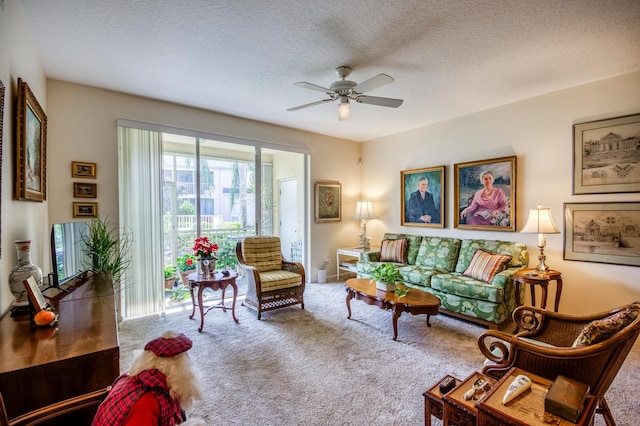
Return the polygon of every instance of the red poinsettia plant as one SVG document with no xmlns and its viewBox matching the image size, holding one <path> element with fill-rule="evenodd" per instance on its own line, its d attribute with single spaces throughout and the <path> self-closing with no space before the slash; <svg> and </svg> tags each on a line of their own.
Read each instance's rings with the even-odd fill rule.
<svg viewBox="0 0 640 426">
<path fill-rule="evenodd" d="M 212 257 L 216 254 L 219 249 L 218 243 L 213 243 L 205 236 L 201 237 L 195 239 L 195 243 L 193 247 L 196 256 L 200 258 L 208 258 Z"/>
</svg>

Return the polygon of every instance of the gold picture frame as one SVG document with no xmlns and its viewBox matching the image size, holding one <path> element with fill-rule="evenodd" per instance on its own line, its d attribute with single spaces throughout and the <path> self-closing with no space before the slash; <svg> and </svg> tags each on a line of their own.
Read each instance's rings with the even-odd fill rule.
<svg viewBox="0 0 640 426">
<path fill-rule="evenodd" d="M 75 218 L 79 217 L 90 218 L 99 216 L 97 211 L 98 207 L 97 203 L 89 203 L 73 202 L 73 217 Z"/>
<path fill-rule="evenodd" d="M 15 161 L 16 159 L 14 191 L 16 199 L 43 202 L 46 198 L 46 146 L 47 118 L 43 110 L 26 82 L 19 78 L 18 83 Z"/>
<path fill-rule="evenodd" d="M 96 169 L 97 167 L 96 163 L 86 162 L 82 162 L 72 161 L 71 168 L 71 176 L 75 178 L 84 178 L 95 179 L 97 171 Z"/>
<path fill-rule="evenodd" d="M 401 171 L 401 226 L 410 226 L 440 228 L 444 228 L 445 218 L 444 210 L 445 202 L 445 166 L 435 167 Z M 424 198 L 420 195 L 423 188 L 426 189 Z M 427 183 L 425 188 L 419 185 L 423 182 Z"/>
<path fill-rule="evenodd" d="M 341 182 L 315 182 L 315 222 L 318 223 L 341 222 Z"/>
<path fill-rule="evenodd" d="M 97 184 L 93 183 L 74 182 L 73 187 L 73 196 L 76 198 L 97 198 Z"/>
<path fill-rule="evenodd" d="M 464 229 L 515 232 L 516 226 L 516 156 L 508 156 L 499 158 L 454 164 L 454 218 L 455 228 Z M 483 197 L 481 201 L 478 197 Z"/>
</svg>

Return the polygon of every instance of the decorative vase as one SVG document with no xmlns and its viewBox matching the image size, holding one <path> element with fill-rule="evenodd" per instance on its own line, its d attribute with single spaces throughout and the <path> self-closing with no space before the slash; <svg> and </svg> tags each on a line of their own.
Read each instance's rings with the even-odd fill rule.
<svg viewBox="0 0 640 426">
<path fill-rule="evenodd" d="M 388 283 L 390 282 L 376 281 L 376 288 L 383 291 L 388 292 L 393 292 L 395 289 L 395 284 L 394 282 Z"/>
<path fill-rule="evenodd" d="M 208 257 L 206 258 L 199 258 L 198 261 L 200 268 L 200 274 L 206 277 L 214 275 L 216 262 L 219 259 L 216 257 Z"/>
<path fill-rule="evenodd" d="M 14 307 L 28 306 L 28 296 L 23 281 L 32 276 L 37 283 L 38 287 L 42 287 L 42 270 L 31 262 L 30 246 L 31 240 L 22 240 L 20 241 L 14 241 L 17 253 L 17 263 L 11 271 L 9 277 L 9 285 L 12 293 L 15 299 L 13 303 Z"/>
</svg>

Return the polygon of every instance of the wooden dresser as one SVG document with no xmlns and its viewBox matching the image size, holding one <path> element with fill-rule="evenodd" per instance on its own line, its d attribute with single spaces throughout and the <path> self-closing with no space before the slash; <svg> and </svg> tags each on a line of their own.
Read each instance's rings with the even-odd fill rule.
<svg viewBox="0 0 640 426">
<path fill-rule="evenodd" d="M 53 301 L 54 310 L 59 314 L 58 324 L 52 328 L 40 328 L 30 323 L 28 315 L 14 318 L 7 314 L 0 321 L 0 387 L 6 406 L 9 418 L 58 401 L 109 386 L 119 374 L 119 347 L 113 287 L 109 278 L 94 274 L 73 288 L 71 292 Z M 84 412 L 81 418 L 89 418 L 93 414 Z M 91 424 L 82 422 L 73 424 Z"/>
</svg>

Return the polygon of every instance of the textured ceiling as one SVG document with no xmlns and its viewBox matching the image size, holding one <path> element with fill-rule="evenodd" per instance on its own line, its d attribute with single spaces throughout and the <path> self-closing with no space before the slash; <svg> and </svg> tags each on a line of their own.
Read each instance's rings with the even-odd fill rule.
<svg viewBox="0 0 640 426">
<path fill-rule="evenodd" d="M 22 0 L 24 13 L 47 77 L 144 96 L 275 124 L 358 141 L 376 138 L 603 78 L 640 70 L 640 0 L 491 0 L 406 0 L 402 1 L 376 0 L 240 0 L 230 1 L 120 0 L 100 1 L 78 0 Z M 371 95 L 405 99 L 399 109 L 352 103 L 352 119 L 338 122 L 336 101 L 289 113 L 286 109 L 326 98 L 322 93 L 294 86 L 293 82 L 304 81 L 327 87 L 338 78 L 334 68 L 347 64 L 354 69 L 349 79 L 359 83 L 382 72 L 391 75 L 397 81 L 367 93 Z"/>
</svg>

